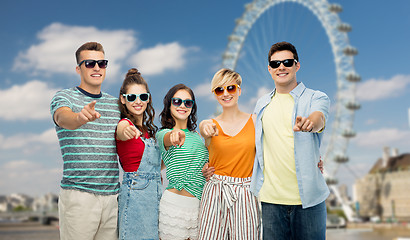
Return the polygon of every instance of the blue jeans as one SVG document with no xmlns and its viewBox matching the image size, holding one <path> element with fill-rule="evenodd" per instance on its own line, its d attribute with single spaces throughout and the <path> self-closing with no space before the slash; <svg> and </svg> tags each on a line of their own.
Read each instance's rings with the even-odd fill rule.
<svg viewBox="0 0 410 240">
<path fill-rule="evenodd" d="M 326 238 L 326 215 L 327 217 L 325 201 L 315 206 L 309 208 L 303 209 L 301 205 L 281 205 L 262 202 L 262 213 L 263 235 L 263 240 L 297 240 L 301 239 L 306 240 L 321 240 Z"/>
<path fill-rule="evenodd" d="M 147 239 L 154 240 L 159 239 L 158 232 L 159 210 L 159 201 L 162 194 L 162 190 L 160 170 L 160 156 L 159 149 L 153 139 L 142 140 L 145 142 L 145 148 L 141 162 L 137 172 L 124 172 L 123 179 L 120 189 L 118 205 L 119 211 L 118 217 L 119 233 L 119 239 L 124 240 Z"/>
</svg>

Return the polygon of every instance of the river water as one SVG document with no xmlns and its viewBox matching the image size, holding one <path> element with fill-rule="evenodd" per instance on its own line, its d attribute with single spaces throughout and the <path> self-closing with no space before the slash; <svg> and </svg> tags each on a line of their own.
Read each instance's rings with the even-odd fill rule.
<svg viewBox="0 0 410 240">
<path fill-rule="evenodd" d="M 0 223 L 0 240 L 28 240 L 26 239 L 35 240 L 59 240 L 58 226 L 44 226 L 37 223 Z M 410 231 L 403 232 L 387 231 L 380 231 L 376 232 L 371 229 L 327 229 L 327 240 L 385 240 L 406 239 L 410 240 Z"/>
<path fill-rule="evenodd" d="M 371 229 L 328 229 L 326 235 L 328 240 L 386 240 L 401 239 L 399 238 L 410 240 L 410 232 L 398 232 L 390 230 L 378 231 L 374 231 Z"/>
<path fill-rule="evenodd" d="M 48 226 L 40 225 L 40 223 L 34 223 L 31 222 L 27 223 L 0 223 L 0 240 L 59 240 L 59 231 L 57 226 L 55 225 Z"/>
</svg>

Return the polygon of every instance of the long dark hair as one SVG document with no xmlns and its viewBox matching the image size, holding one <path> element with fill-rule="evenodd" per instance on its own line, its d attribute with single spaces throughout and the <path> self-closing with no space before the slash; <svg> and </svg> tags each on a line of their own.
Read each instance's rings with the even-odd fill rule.
<svg viewBox="0 0 410 240">
<path fill-rule="evenodd" d="M 143 78 L 140 72 L 135 68 L 131 68 L 127 73 L 120 89 L 118 103 L 121 114 L 121 119 L 126 118 L 130 119 L 139 130 L 143 132 L 147 132 L 151 137 L 155 138 L 155 135 L 158 129 L 158 127 L 154 125 L 153 121 L 155 115 L 155 111 L 153 107 L 151 94 L 149 94 L 149 102 L 146 109 L 143 114 L 142 126 L 138 126 L 136 119 L 132 114 L 130 114 L 126 106 L 121 101 L 122 95 L 127 93 L 128 87 L 133 84 L 144 85 L 148 93 L 150 93 L 147 82 Z"/>
<path fill-rule="evenodd" d="M 192 100 L 194 100 L 194 104 L 191 110 L 191 112 L 188 118 L 187 125 L 187 127 L 189 131 L 193 131 L 196 129 L 197 125 L 196 123 L 197 119 L 197 105 L 195 101 L 195 97 L 193 92 L 190 88 L 183 84 L 177 84 L 171 88 L 165 96 L 163 101 L 164 107 L 161 113 L 160 114 L 160 121 L 162 126 L 161 129 L 172 129 L 175 125 L 176 124 L 171 114 L 171 110 L 170 109 L 173 96 L 180 90 L 186 90 L 191 96 Z"/>
</svg>

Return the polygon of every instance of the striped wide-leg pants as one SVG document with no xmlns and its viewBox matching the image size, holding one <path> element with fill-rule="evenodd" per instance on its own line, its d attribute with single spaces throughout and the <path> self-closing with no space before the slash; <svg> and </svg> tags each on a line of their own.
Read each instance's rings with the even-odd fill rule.
<svg viewBox="0 0 410 240">
<path fill-rule="evenodd" d="M 205 185 L 202 196 L 200 211 L 199 239 L 208 240 L 221 240 L 225 239 L 236 240 L 257 240 L 261 239 L 261 216 L 259 204 L 257 199 L 250 191 L 250 178 L 238 178 L 218 175 L 214 174 L 211 178 Z"/>
</svg>

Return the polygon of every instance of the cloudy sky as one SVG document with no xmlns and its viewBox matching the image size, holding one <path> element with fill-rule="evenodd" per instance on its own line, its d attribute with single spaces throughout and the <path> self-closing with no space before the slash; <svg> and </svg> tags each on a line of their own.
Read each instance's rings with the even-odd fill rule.
<svg viewBox="0 0 410 240">
<path fill-rule="evenodd" d="M 0 14 L 0 195 L 18 192 L 35 196 L 50 192 L 58 193 L 62 170 L 62 160 L 49 108 L 50 100 L 57 90 L 79 85 L 80 78 L 75 71 L 75 51 L 85 41 L 97 41 L 103 44 L 109 64 L 103 90 L 116 97 L 125 74 L 130 67 L 137 67 L 149 84 L 157 114 L 162 110 L 162 99 L 169 88 L 178 83 L 184 83 L 192 88 L 196 94 L 200 120 L 210 117 L 216 110 L 217 104 L 210 92 L 210 81 L 214 73 L 220 68 L 223 54 L 228 43 L 228 37 L 233 31 L 236 21 L 243 13 L 245 4 L 251 2 L 242 0 L 206 1 L 104 1 L 21 1 L 3 1 Z M 384 145 L 399 149 L 399 153 L 410 153 L 409 109 L 410 105 L 410 66 L 408 56 L 410 52 L 409 35 L 410 17 L 408 13 L 410 3 L 406 0 L 395 0 L 386 5 L 384 1 L 354 1 L 340 0 L 335 2 L 344 7 L 339 16 L 342 21 L 350 24 L 353 29 L 348 35 L 350 44 L 358 49 L 359 53 L 355 58 L 355 69 L 363 79 L 356 87 L 356 95 L 362 106 L 356 113 L 353 126 L 358 135 L 350 141 L 347 151 L 350 160 L 348 167 L 340 166 L 337 177 L 341 183 L 352 184 L 356 178 L 363 176 L 381 155 Z M 243 92 L 240 100 L 241 108 L 250 113 L 257 97 L 275 87 L 267 72 L 266 56 L 271 44 L 284 40 L 292 42 L 298 48 L 301 66 L 297 79 L 309 87 L 325 91 L 335 104 L 337 89 L 334 59 L 329 41 L 320 21 L 306 8 L 295 3 L 282 3 L 266 11 L 254 24 L 246 39 L 238 61 L 238 70 L 244 78 Z M 325 154 L 332 130 L 330 125 L 321 151 Z"/>
</svg>

